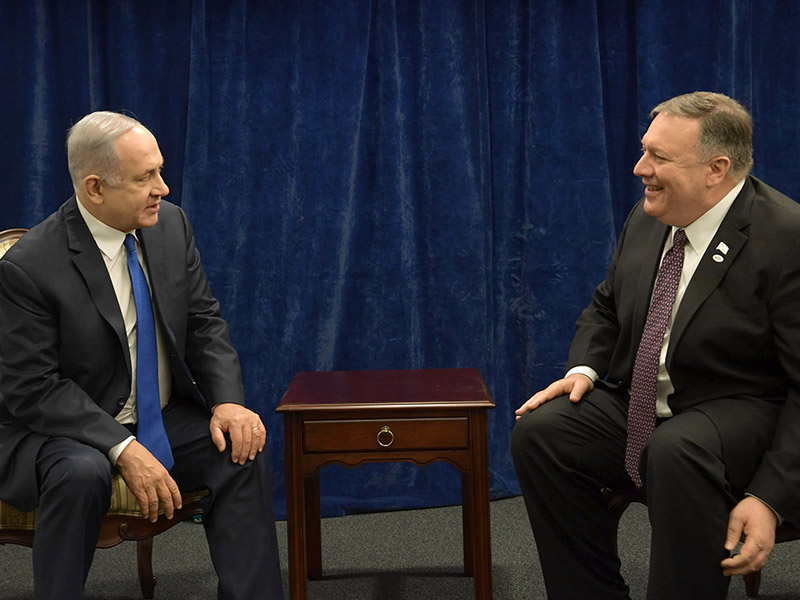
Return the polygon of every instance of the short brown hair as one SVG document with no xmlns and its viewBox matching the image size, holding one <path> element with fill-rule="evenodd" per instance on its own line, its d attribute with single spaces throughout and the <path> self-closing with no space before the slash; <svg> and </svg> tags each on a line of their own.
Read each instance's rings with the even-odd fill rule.
<svg viewBox="0 0 800 600">
<path fill-rule="evenodd" d="M 700 129 L 697 147 L 697 151 L 701 161 L 708 161 L 716 156 L 725 155 L 731 160 L 731 171 L 735 174 L 747 175 L 753 166 L 752 129 L 752 119 L 750 114 L 739 102 L 719 93 L 698 91 L 677 96 L 658 104 L 650 113 L 651 119 L 661 113 L 665 113 L 700 120 Z"/>
</svg>

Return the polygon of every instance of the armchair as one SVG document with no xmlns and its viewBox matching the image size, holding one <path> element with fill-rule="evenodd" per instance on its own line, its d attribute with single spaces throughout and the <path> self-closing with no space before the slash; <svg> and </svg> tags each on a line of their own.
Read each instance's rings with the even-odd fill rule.
<svg viewBox="0 0 800 600">
<path fill-rule="evenodd" d="M 110 509 L 103 520 L 97 548 L 107 548 L 115 546 L 125 540 L 137 541 L 138 577 L 143 598 L 149 600 L 153 598 L 156 580 L 153 574 L 152 563 L 153 537 L 192 516 L 202 514 L 201 500 L 209 494 L 208 490 L 183 494 L 183 508 L 176 511 L 172 520 L 167 520 L 161 508 L 157 522 L 153 523 L 141 517 L 136 499 L 120 475 L 115 474 L 112 481 L 112 497 Z M 6 502 L 0 501 L 0 544 L 9 543 L 32 547 L 36 518 L 36 510 L 29 512 L 21 512 Z M 0 232 L 0 258 L 27 230 L 16 228 Z"/>
</svg>

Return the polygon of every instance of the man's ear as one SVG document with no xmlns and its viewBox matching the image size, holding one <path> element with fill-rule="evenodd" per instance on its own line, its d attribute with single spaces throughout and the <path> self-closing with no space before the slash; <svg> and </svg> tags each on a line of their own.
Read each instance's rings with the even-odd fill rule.
<svg viewBox="0 0 800 600">
<path fill-rule="evenodd" d="M 708 163 L 707 184 L 710 187 L 717 185 L 725 179 L 730 171 L 731 162 L 729 157 L 724 156 L 717 156 Z"/>
<path fill-rule="evenodd" d="M 103 203 L 102 179 L 97 175 L 89 175 L 83 179 L 83 188 L 86 197 L 92 204 L 99 205 Z"/>
</svg>

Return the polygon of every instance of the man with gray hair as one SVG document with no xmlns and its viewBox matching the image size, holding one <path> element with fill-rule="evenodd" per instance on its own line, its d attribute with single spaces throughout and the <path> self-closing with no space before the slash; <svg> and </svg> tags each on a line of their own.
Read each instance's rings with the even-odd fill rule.
<svg viewBox="0 0 800 600">
<path fill-rule="evenodd" d="M 628 599 L 629 595 L 616 550 L 616 532 L 601 490 L 639 487 L 645 492 L 652 533 L 647 599 L 725 599 L 730 576 L 762 569 L 774 544 L 775 527 L 781 518 L 800 525 L 800 220 L 800 205 L 749 174 L 752 164 L 752 127 L 750 115 L 739 103 L 721 94 L 696 91 L 661 103 L 653 111 L 634 173 L 644 184 L 644 198 L 631 209 L 607 275 L 578 319 L 564 377 L 528 399 L 518 410 L 510 445 L 537 545 L 549 599 Z M 743 535 L 744 541 L 738 554 L 731 555 Z"/>
<path fill-rule="evenodd" d="M 66 151 L 75 194 L 52 215 L 31 230 L 0 260 L 0 498 L 25 511 L 39 506 L 33 552 L 35 597 L 79 600 L 92 561 L 102 518 L 110 504 L 112 473 L 116 468 L 136 497 L 144 517 L 156 521 L 160 501 L 169 519 L 181 504 L 181 492 L 209 488 L 203 519 L 212 560 L 219 579 L 219 599 L 283 599 L 272 504 L 272 493 L 265 427 L 258 415 L 245 407 L 240 365 L 217 301 L 211 293 L 188 219 L 180 208 L 162 199 L 170 192 L 162 176 L 163 160 L 154 135 L 134 119 L 118 113 L 96 111 L 80 120 L 69 132 Z"/>
</svg>

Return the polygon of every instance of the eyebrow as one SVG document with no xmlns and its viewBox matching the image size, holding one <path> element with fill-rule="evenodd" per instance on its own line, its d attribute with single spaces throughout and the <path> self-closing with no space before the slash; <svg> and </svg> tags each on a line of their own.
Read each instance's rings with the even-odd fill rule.
<svg viewBox="0 0 800 600">
<path fill-rule="evenodd" d="M 166 163 L 162 162 L 160 164 L 153 168 L 139 173 L 139 174 L 135 177 L 140 178 L 146 175 L 150 175 L 160 171 L 164 168 L 165 164 Z"/>
<path fill-rule="evenodd" d="M 646 150 L 650 152 L 659 156 L 665 157 L 665 158 L 669 156 L 669 152 L 662 147 L 655 145 L 651 144 L 647 146 L 646 145 L 643 139 L 641 141 L 641 148 L 643 151 Z"/>
</svg>

